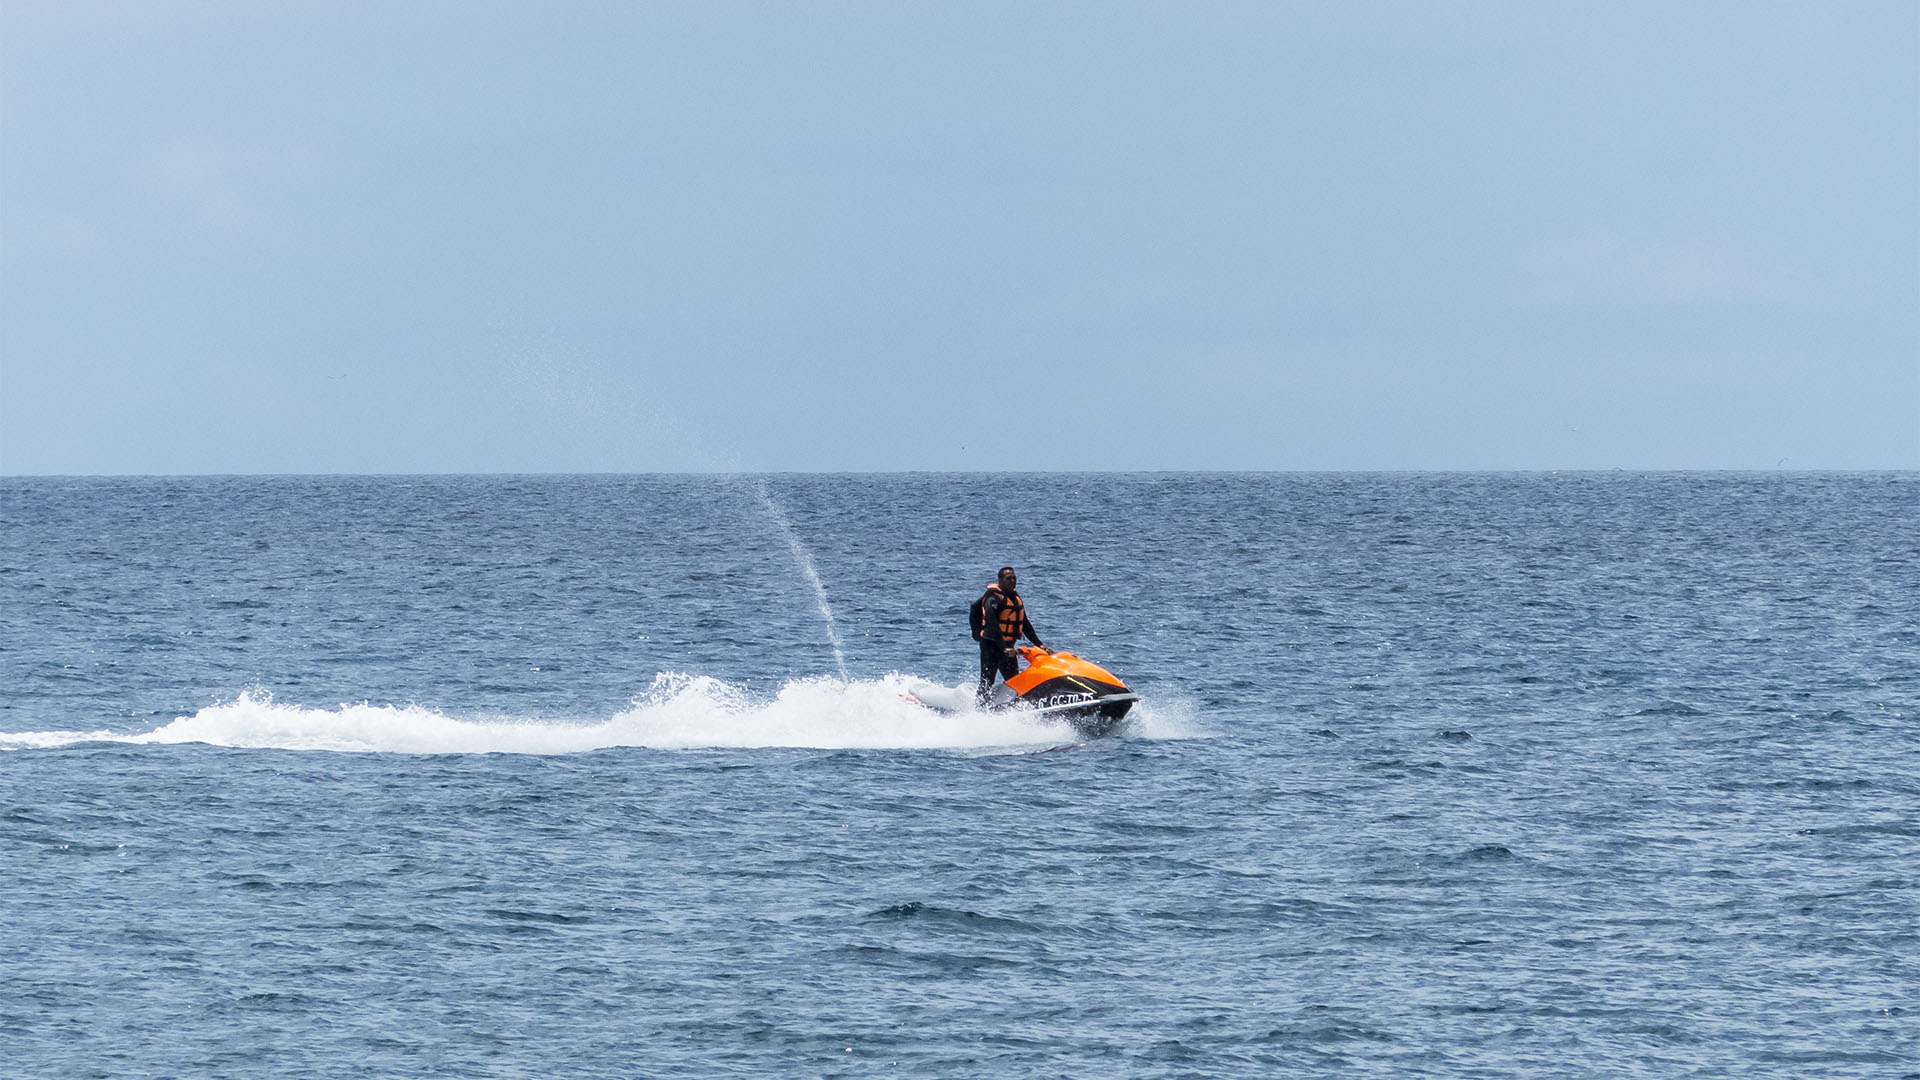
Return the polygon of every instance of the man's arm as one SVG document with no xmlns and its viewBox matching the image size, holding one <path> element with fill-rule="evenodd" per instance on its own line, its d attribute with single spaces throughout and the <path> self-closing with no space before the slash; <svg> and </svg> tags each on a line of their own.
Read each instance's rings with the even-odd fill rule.
<svg viewBox="0 0 1920 1080">
<path fill-rule="evenodd" d="M 1027 636 L 1036 646 L 1045 647 L 1035 632 L 1030 621 L 1023 609 L 1022 616 L 1022 628 Z"/>
</svg>

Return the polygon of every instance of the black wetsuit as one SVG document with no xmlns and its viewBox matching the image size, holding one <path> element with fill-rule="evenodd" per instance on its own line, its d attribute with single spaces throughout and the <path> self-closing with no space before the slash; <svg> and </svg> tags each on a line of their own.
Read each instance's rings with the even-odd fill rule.
<svg viewBox="0 0 1920 1080">
<path fill-rule="evenodd" d="M 977 636 L 981 650 L 981 672 L 977 697 L 984 702 L 997 678 L 1010 679 L 1019 673 L 1017 657 L 1010 649 L 1022 633 L 1036 645 L 1042 644 L 1034 631 L 1021 603 L 1018 627 L 1014 629 L 1010 640 L 1003 639 L 1002 612 L 1006 602 L 1004 596 L 997 592 L 990 592 L 974 605 L 980 617 L 974 624 L 981 628 Z M 1013 595 L 1018 600 L 1017 590 Z"/>
</svg>

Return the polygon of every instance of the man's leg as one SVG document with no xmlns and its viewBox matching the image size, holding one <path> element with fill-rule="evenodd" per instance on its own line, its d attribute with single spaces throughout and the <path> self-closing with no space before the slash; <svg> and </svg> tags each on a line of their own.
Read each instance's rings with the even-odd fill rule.
<svg viewBox="0 0 1920 1080">
<path fill-rule="evenodd" d="M 995 677 L 1000 669 L 1000 660 L 1004 652 L 997 643 L 982 640 L 980 643 L 981 651 L 980 679 L 976 696 L 977 704 L 983 705 L 988 701 Z"/>
</svg>

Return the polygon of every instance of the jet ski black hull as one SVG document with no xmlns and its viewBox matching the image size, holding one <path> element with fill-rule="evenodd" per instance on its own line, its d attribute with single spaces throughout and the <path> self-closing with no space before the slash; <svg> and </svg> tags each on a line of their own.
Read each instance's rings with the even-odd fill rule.
<svg viewBox="0 0 1920 1080">
<path fill-rule="evenodd" d="M 1125 694 L 1107 698 L 1100 698 L 1062 710 L 1039 710 L 1051 718 L 1063 719 L 1081 736 L 1091 739 L 1103 738 L 1111 734 L 1119 727 L 1137 699 L 1137 695 Z"/>
</svg>

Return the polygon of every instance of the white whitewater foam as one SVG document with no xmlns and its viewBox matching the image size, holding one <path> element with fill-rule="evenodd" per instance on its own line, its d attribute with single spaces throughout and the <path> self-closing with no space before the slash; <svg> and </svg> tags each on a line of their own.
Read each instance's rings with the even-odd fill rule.
<svg viewBox="0 0 1920 1080">
<path fill-rule="evenodd" d="M 1081 741 L 1068 725 L 1014 712 L 941 714 L 900 696 L 913 680 L 897 674 L 874 680 L 805 679 L 788 682 L 771 700 L 757 699 L 740 687 L 709 677 L 668 673 L 657 676 L 650 690 L 627 709 L 597 723 L 546 719 L 462 719 L 420 706 L 349 704 L 320 708 L 274 702 L 268 693 L 249 693 L 146 732 L 48 731 L 0 733 L 0 748 L 45 748 L 88 742 L 147 744 L 201 743 L 240 748 L 424 754 L 473 753 L 566 754 L 613 747 L 673 749 L 756 747 L 985 750 L 1052 746 Z M 1129 718 L 1128 734 L 1148 738 L 1181 738 L 1194 733 L 1181 714 L 1155 712 L 1141 703 Z"/>
</svg>

